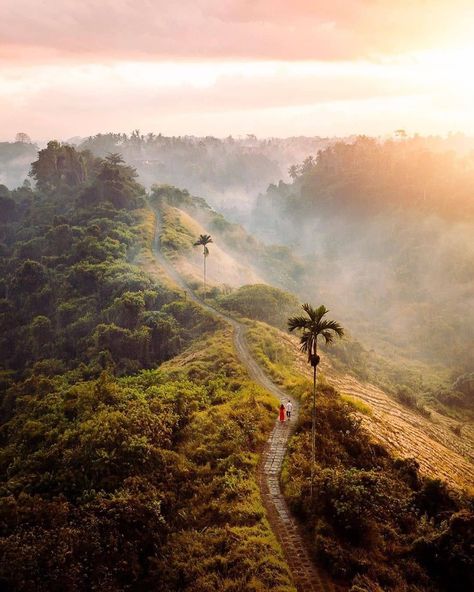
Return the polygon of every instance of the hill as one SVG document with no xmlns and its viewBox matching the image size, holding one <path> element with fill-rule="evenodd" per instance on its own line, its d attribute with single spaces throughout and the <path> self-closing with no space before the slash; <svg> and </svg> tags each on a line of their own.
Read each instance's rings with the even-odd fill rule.
<svg viewBox="0 0 474 592">
<path fill-rule="evenodd" d="M 23 188 L 8 193 L 8 218 L 1 223 L 2 250 L 1 321 L 2 375 L 0 405 L 0 588 L 19 591 L 154 590 L 269 589 L 294 592 L 282 552 L 267 521 L 255 477 L 259 455 L 273 423 L 274 400 L 250 379 L 234 353 L 231 331 L 218 318 L 183 296 L 162 273 L 148 274 L 135 264 L 149 265 L 154 227 L 150 225 L 144 190 L 135 180 L 136 172 L 117 157 L 99 159 L 52 141 L 33 164 L 37 189 Z"/>
<path fill-rule="evenodd" d="M 265 245 L 188 193 L 159 185 L 148 195 L 136 179 L 136 171 L 115 154 L 103 158 L 51 141 L 32 165 L 36 186 L 5 192 L 6 216 L 1 222 L 1 332 L 2 370 L 0 409 L 0 587 L 26 592 L 147 590 L 204 592 L 232 590 L 295 592 L 294 582 L 308 581 L 310 554 L 318 571 L 324 563 L 333 576 L 322 578 L 325 590 L 363 586 L 401 591 L 414 584 L 420 592 L 453 590 L 447 578 L 457 572 L 465 583 L 472 574 L 472 560 L 467 551 L 472 535 L 472 498 L 427 476 L 426 466 L 436 467 L 436 454 L 422 463 L 392 456 L 407 452 L 384 440 L 384 429 L 371 434 L 371 425 L 384 425 L 377 405 L 371 400 L 374 422 L 363 424 L 357 414 L 369 408 L 344 399 L 322 383 L 318 400 L 318 505 L 308 501 L 308 383 L 293 345 L 286 335 L 252 318 L 282 327 L 298 300 L 269 282 L 298 283 L 299 263 L 289 249 Z M 274 516 L 267 515 L 261 465 L 270 440 L 285 443 L 276 453 L 281 464 L 289 434 L 288 424 L 274 424 L 280 388 L 303 404 L 282 476 L 285 494 L 294 513 L 291 517 L 279 492 Z M 359 384 L 346 371 L 374 374 L 395 370 L 351 340 L 334 350 L 325 373 L 359 390 Z M 212 289 L 200 299 L 200 257 L 192 249 L 195 233 L 203 230 L 214 234 L 209 266 L 219 252 L 223 274 L 230 265 L 269 283 L 238 286 L 248 278 L 235 276 L 235 288 L 222 285 L 223 276 L 215 276 Z M 292 527 L 293 547 L 279 536 L 283 516 L 294 525 L 301 517 L 307 524 L 308 542 Z M 399 439 L 418 411 L 409 410 L 399 428 Z M 366 499 L 374 503 L 378 522 L 367 516 Z M 434 438 L 449 423 L 448 419 L 426 436 Z M 452 447 L 450 461 L 454 465 L 463 452 Z M 402 414 L 387 395 L 382 404 Z M 366 394 L 374 394 L 373 386 L 364 385 Z M 426 424 L 418 422 L 419 435 Z"/>
<path fill-rule="evenodd" d="M 254 233 L 273 241 L 277 236 L 300 257 L 305 257 L 314 283 L 300 287 L 300 298 L 330 301 L 333 309 L 357 336 L 376 349 L 452 369 L 459 375 L 474 370 L 470 347 L 474 333 L 474 244 L 472 240 L 474 233 L 474 162 L 472 157 L 433 151 L 420 140 L 381 143 L 362 136 L 354 144 L 338 143 L 290 170 L 294 181 L 271 186 L 259 199 L 249 223 Z"/>
</svg>

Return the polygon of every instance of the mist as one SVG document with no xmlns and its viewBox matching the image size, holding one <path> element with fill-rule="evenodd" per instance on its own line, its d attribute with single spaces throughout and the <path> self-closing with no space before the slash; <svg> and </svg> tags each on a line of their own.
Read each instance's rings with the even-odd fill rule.
<svg viewBox="0 0 474 592">
<path fill-rule="evenodd" d="M 138 180 L 149 189 L 154 185 L 172 185 L 204 198 L 217 211 L 231 221 L 242 225 L 271 249 L 271 245 L 286 245 L 305 269 L 301 274 L 284 273 L 286 280 L 257 260 L 253 263 L 257 274 L 266 273 L 267 279 L 295 293 L 303 300 L 323 302 L 347 325 L 352 333 L 370 346 L 399 352 L 428 362 L 459 366 L 461 370 L 472 370 L 473 364 L 468 346 L 474 339 L 474 179 L 473 140 L 461 134 L 445 137 L 409 137 L 400 129 L 395 140 L 382 141 L 365 137 L 344 139 L 309 137 L 259 139 L 255 136 L 218 138 L 185 136 L 169 137 L 136 131 L 129 135 L 120 133 L 99 134 L 88 138 L 71 138 L 69 143 L 100 157 L 117 152 L 137 170 Z M 38 148 L 32 142 L 0 144 L 0 183 L 12 187 L 23 184 Z M 252 266 L 251 254 L 245 253 L 245 261 Z"/>
<path fill-rule="evenodd" d="M 0 185 L 4 185 L 11 189 L 20 186 L 27 177 L 29 172 L 31 163 L 36 158 L 38 147 L 29 140 L 26 142 L 17 141 L 13 142 L 0 142 Z"/>
<path fill-rule="evenodd" d="M 394 349 L 406 356 L 414 356 L 425 362 L 454 366 L 464 371 L 472 371 L 474 363 L 470 348 L 474 339 L 474 163 L 473 157 L 438 151 L 439 147 L 424 140 L 382 143 L 363 138 L 352 144 L 341 143 L 320 153 L 317 159 L 302 164 L 293 182 L 273 185 L 258 200 L 248 224 L 254 234 L 270 242 L 283 242 L 305 260 L 306 272 L 298 291 L 301 298 L 325 303 L 346 323 L 352 332 L 371 346 Z"/>
</svg>

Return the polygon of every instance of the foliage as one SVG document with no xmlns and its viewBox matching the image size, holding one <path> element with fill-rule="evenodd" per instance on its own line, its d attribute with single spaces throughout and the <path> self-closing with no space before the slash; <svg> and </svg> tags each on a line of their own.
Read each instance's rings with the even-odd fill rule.
<svg viewBox="0 0 474 592">
<path fill-rule="evenodd" d="M 230 330 L 194 343 L 190 349 L 160 368 L 117 379 L 104 372 L 97 380 L 70 384 L 63 375 L 48 379 L 35 376 L 13 386 L 8 393 L 11 419 L 1 428 L 4 445 L 0 459 L 3 477 L 0 486 L 1 505 L 0 576 L 2 583 L 26 591 L 105 589 L 110 591 L 144 589 L 209 591 L 212 586 L 234 589 L 293 591 L 280 552 L 266 519 L 256 482 L 256 465 L 274 416 L 274 400 L 250 383 L 233 352 Z"/>
<path fill-rule="evenodd" d="M 241 287 L 227 295 L 224 295 L 218 298 L 218 304 L 225 309 L 251 319 L 264 322 L 282 329 L 286 328 L 286 320 L 289 314 L 294 313 L 298 306 L 298 299 L 292 295 L 277 288 L 263 284 L 254 284 Z"/>
<path fill-rule="evenodd" d="M 418 590 L 422 592 L 461 590 L 474 572 L 474 566 L 467 550 L 473 541 L 469 525 L 474 512 L 474 499 L 466 493 L 452 491 L 442 482 L 421 477 L 416 459 L 395 459 L 387 450 L 368 435 L 354 411 L 371 412 L 359 406 L 359 401 L 346 395 L 341 396 L 323 380 L 319 380 L 316 407 L 316 464 L 313 500 L 310 493 L 311 459 L 311 382 L 304 376 L 293 347 L 288 347 L 283 334 L 262 325 L 256 325 L 247 332 L 252 351 L 274 380 L 302 401 L 299 424 L 295 436 L 291 439 L 282 474 L 283 489 L 289 505 L 307 533 L 315 559 L 326 567 L 335 578 L 355 591 L 397 591 Z M 440 541 L 448 525 L 460 513 L 465 516 L 451 552 L 445 553 L 446 561 L 441 568 L 436 557 L 442 546 L 432 546 L 431 540 Z"/>
<path fill-rule="evenodd" d="M 368 416 L 373 416 L 373 411 L 369 404 L 366 403 L 360 399 L 346 394 L 341 394 L 341 399 L 352 407 L 358 412 Z"/>
<path fill-rule="evenodd" d="M 163 208 L 161 211 L 163 222 L 160 235 L 160 247 L 170 255 L 173 256 L 174 253 L 184 254 L 190 251 L 194 243 L 194 233 L 182 223 L 180 216 L 179 211 L 171 207 L 169 208 Z"/>
<path fill-rule="evenodd" d="M 0 412 L 0 588 L 24 592 L 158 590 L 190 590 L 202 592 L 216 589 L 294 592 L 280 549 L 266 520 L 256 480 L 257 460 L 273 423 L 274 400 L 252 384 L 236 358 L 230 330 L 195 303 L 180 299 L 174 290 L 154 281 L 134 264 L 134 255 L 151 243 L 153 228 L 143 218 L 143 189 L 136 184 L 134 172 L 115 153 L 103 160 L 88 160 L 88 156 L 53 142 L 41 153 L 34 169 L 37 189 L 25 187 L 13 192 L 0 188 L 8 206 L 0 230 L 5 252 L 1 262 L 0 309 L 2 362 Z"/>
<path fill-rule="evenodd" d="M 119 374 L 157 365 L 177 353 L 198 335 L 217 326 L 209 314 L 188 303 L 171 306 L 177 294 L 162 286 L 158 286 L 130 261 L 142 240 L 139 231 L 143 190 L 135 181 L 135 171 L 114 154 L 101 161 L 57 142 L 50 142 L 31 167 L 38 189 L 34 192 L 29 189 L 5 191 L 5 198 L 13 202 L 12 214 L 0 227 L 5 250 L 0 266 L 4 280 L 0 316 L 2 330 L 0 344 L 4 366 L 22 376 L 29 372 L 37 362 L 46 358 L 59 359 L 71 370 L 81 364 L 86 377 L 96 376 L 105 368 Z"/>
<path fill-rule="evenodd" d="M 303 268 L 302 262 L 295 257 L 289 248 L 278 245 L 267 245 L 257 240 L 240 225 L 228 222 L 223 215 L 218 213 L 210 207 L 204 199 L 190 195 L 188 191 L 164 185 L 154 185 L 151 192 L 150 201 L 162 214 L 165 223 L 164 234 L 161 240 L 165 242 L 167 246 L 170 241 L 170 249 L 184 252 L 188 249 L 189 241 L 186 236 L 186 242 L 181 240 L 179 235 L 190 234 L 190 229 L 183 229 L 179 216 L 180 209 L 187 213 L 211 231 L 220 244 L 224 245 L 226 249 L 240 261 L 256 269 L 263 278 L 276 286 L 296 288 L 302 278 Z M 168 242 L 168 229 L 171 225 L 171 240 Z M 173 212 L 174 216 L 170 219 L 168 212 Z"/>
<path fill-rule="evenodd" d="M 360 137 L 352 141 L 338 142 L 293 168 L 292 182 L 272 185 L 259 198 L 251 218 L 251 230 L 260 234 L 267 229 L 266 236 L 292 246 L 300 256 L 306 256 L 306 270 L 299 288 L 303 294 L 318 294 L 331 302 L 339 317 L 367 343 L 400 351 L 408 358 L 455 368 L 459 374 L 473 371 L 473 358 L 470 351 L 474 321 L 473 310 L 474 252 L 471 239 L 474 229 L 474 207 L 472 197 L 474 185 L 474 158 L 429 148 L 430 142 L 418 137 L 401 142 L 393 141 L 381 142 L 371 138 Z"/>
<path fill-rule="evenodd" d="M 333 343 L 335 335 L 341 339 L 344 335 L 344 331 L 342 327 L 338 322 L 324 318 L 329 311 L 323 304 L 316 309 L 309 304 L 305 303 L 302 307 L 307 316 L 293 316 L 288 319 L 288 328 L 290 332 L 297 330 L 301 332 L 300 339 L 301 351 L 305 352 L 308 356 L 308 360 L 314 367 L 317 363 L 315 360 L 317 353 L 317 343 L 318 337 L 322 337 L 327 345 Z"/>
</svg>

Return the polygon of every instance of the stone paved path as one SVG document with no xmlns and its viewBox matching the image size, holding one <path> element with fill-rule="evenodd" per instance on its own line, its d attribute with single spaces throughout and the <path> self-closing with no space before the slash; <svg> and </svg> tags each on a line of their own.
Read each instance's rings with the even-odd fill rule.
<svg viewBox="0 0 474 592">
<path fill-rule="evenodd" d="M 234 328 L 234 344 L 239 359 L 247 369 L 251 378 L 273 394 L 282 402 L 293 401 L 293 411 L 291 420 L 281 423 L 277 420 L 262 455 L 258 470 L 258 481 L 269 522 L 281 545 L 298 592 L 333 592 L 337 590 L 330 578 L 314 565 L 307 550 L 303 537 L 296 522 L 292 517 L 280 489 L 280 475 L 289 437 L 293 433 L 298 419 L 299 407 L 298 401 L 292 398 L 275 384 L 264 372 L 250 352 L 245 336 L 245 326 L 234 319 L 218 311 L 197 297 L 169 261 L 164 256 L 159 247 L 159 218 L 157 214 L 157 226 L 153 250 L 156 260 L 169 276 L 179 287 L 187 292 L 188 298 L 227 322 Z"/>
<path fill-rule="evenodd" d="M 316 568 L 308 552 L 299 528 L 290 513 L 280 488 L 280 475 L 289 437 L 293 433 L 298 417 L 298 408 L 297 401 L 293 401 L 294 406 L 291 420 L 281 424 L 277 422 L 268 441 L 262 457 L 261 465 L 259 471 L 259 484 L 270 523 L 281 544 L 297 589 L 302 592 L 322 592 L 337 590 L 328 576 Z"/>
</svg>

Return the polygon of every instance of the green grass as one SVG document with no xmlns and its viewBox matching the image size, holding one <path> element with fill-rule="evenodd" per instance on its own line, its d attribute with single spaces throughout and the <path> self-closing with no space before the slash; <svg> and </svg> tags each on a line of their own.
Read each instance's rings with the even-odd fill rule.
<svg viewBox="0 0 474 592">
<path fill-rule="evenodd" d="M 177 437 L 175 450 L 188 467 L 187 499 L 177 500 L 178 521 L 162 552 L 158 567 L 167 575 L 167 586 L 163 590 L 173 590 L 187 582 L 183 589 L 202 592 L 214 590 L 276 590 L 280 592 L 294 592 L 281 549 L 267 521 L 257 482 L 257 467 L 262 449 L 274 424 L 276 399 L 251 381 L 234 353 L 231 328 L 226 328 L 195 343 L 178 357 L 164 364 L 158 370 L 144 372 L 137 376 L 123 379 L 126 384 L 142 390 L 145 397 L 158 392 L 162 400 L 170 398 L 178 403 L 187 419 Z"/>
<path fill-rule="evenodd" d="M 170 206 L 162 205 L 160 209 L 163 222 L 160 234 L 160 240 L 161 248 L 170 255 L 183 254 L 191 251 L 196 238 L 196 234 L 184 224 L 181 219 L 180 211 Z"/>
<path fill-rule="evenodd" d="M 341 399 L 352 407 L 356 411 L 360 413 L 369 417 L 373 415 L 372 407 L 358 398 L 342 393 L 341 395 Z"/>
</svg>

